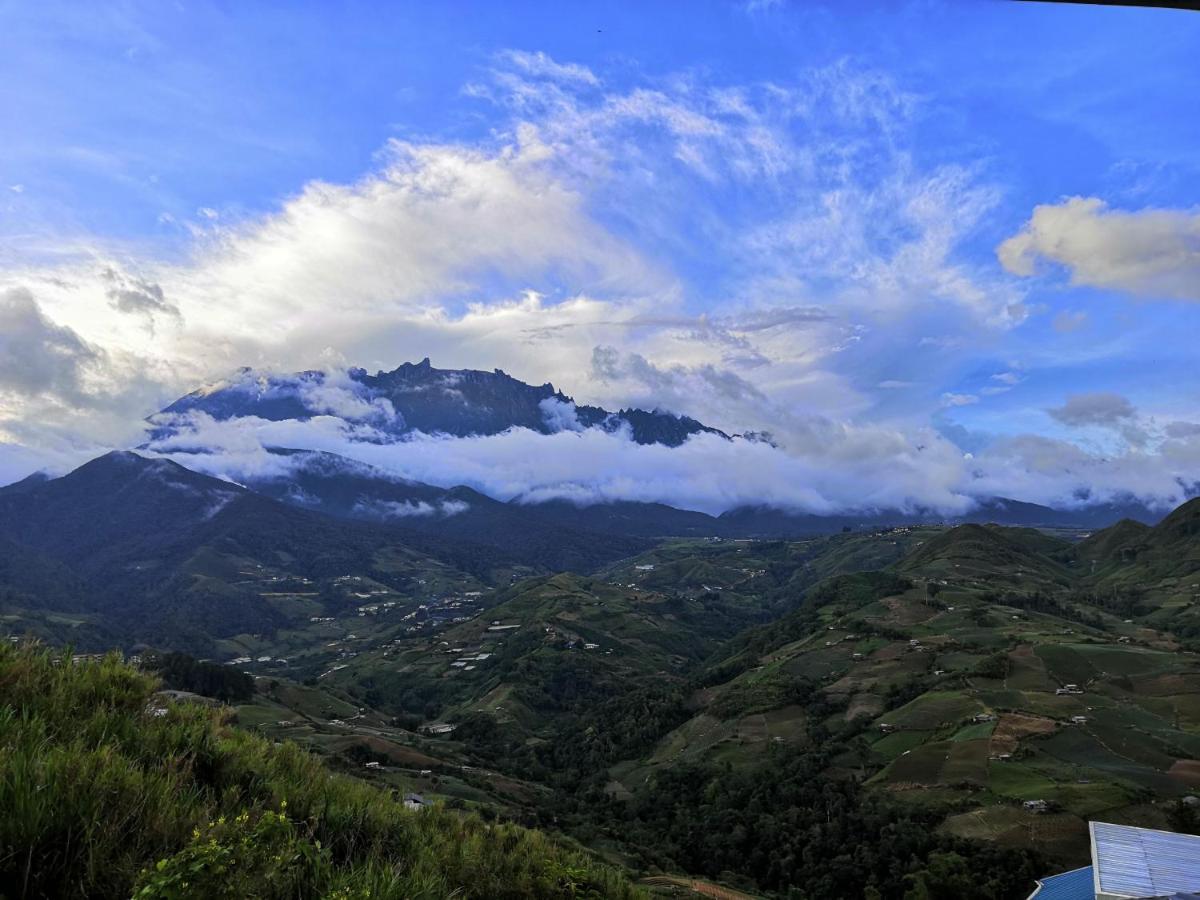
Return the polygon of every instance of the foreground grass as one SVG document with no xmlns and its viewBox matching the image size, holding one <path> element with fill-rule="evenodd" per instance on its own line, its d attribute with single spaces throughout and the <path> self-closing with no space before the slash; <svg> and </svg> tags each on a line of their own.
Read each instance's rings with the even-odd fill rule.
<svg viewBox="0 0 1200 900">
<path fill-rule="evenodd" d="M 638 895 L 620 873 L 537 832 L 435 809 L 411 813 L 391 794 L 354 779 L 333 774 L 295 744 L 275 744 L 228 726 L 225 712 L 197 705 L 165 705 L 153 697 L 157 682 L 114 657 L 74 665 L 69 654 L 7 645 L 0 647 L 0 897 L 179 898 L 384 898 L 633 897 Z"/>
</svg>

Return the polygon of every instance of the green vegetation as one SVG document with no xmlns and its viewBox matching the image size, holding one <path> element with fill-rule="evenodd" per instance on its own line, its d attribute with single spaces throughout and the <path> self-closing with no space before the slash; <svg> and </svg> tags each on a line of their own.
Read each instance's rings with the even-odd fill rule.
<svg viewBox="0 0 1200 900">
<path fill-rule="evenodd" d="M 171 564 L 181 599 L 200 602 L 195 627 L 225 604 L 255 604 L 243 618 L 199 640 L 233 667 L 172 653 L 142 655 L 168 687 L 236 703 L 236 713 L 154 697 L 151 681 L 110 661 L 78 664 L 6 649 L 6 671 L 103 685 L 131 678 L 130 698 L 59 711 L 51 690 L 0 682 L 5 702 L 3 765 L 13 772 L 5 799 L 27 825 L 5 826 L 3 893 L 43 892 L 176 896 L 185 880 L 239 893 L 247 871 L 271 878 L 287 896 L 430 895 L 462 887 L 465 895 L 627 893 L 617 875 L 561 842 L 574 841 L 633 871 L 669 878 L 680 872 L 779 897 L 855 896 L 900 898 L 1025 896 L 1033 876 L 1083 862 L 1090 817 L 1153 827 L 1193 827 L 1193 809 L 1180 801 L 1200 786 L 1200 506 L 1189 504 L 1154 529 L 1125 522 L 1073 544 L 1054 534 L 989 526 L 899 528 L 795 541 L 674 540 L 592 572 L 547 574 L 488 562 L 461 569 L 453 556 L 280 520 L 281 534 L 250 539 L 226 530 Z M 33 613 L 35 582 L 57 576 L 32 564 L 0 600 L 5 627 L 51 637 L 79 633 L 103 643 L 113 621 L 131 646 L 128 619 L 106 620 L 65 592 Z M 413 790 L 441 805 L 413 816 L 394 797 Z M 557 839 L 500 822 L 515 822 L 567 836 Z M 71 816 L 89 824 L 86 834 L 64 825 Z"/>
<path fill-rule="evenodd" d="M 142 664 L 145 669 L 156 674 L 167 688 L 194 693 L 226 702 L 235 702 L 249 700 L 254 695 L 254 679 L 246 673 L 235 668 L 197 660 L 189 655 L 181 653 L 145 654 Z"/>
<path fill-rule="evenodd" d="M 251 897 L 480 897 L 635 896 L 621 875 L 541 834 L 439 809 L 407 811 L 392 795 L 357 780 L 330 774 L 319 761 L 290 744 L 275 745 L 227 725 L 225 714 L 201 705 L 175 705 L 155 696 L 155 681 L 112 657 L 73 664 L 70 654 L 4 645 L 0 657 L 0 894 L 12 896 L 180 898 Z"/>
</svg>

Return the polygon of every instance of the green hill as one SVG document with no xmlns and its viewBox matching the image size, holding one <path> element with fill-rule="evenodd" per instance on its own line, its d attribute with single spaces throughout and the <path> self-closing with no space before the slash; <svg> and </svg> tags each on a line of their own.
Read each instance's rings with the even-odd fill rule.
<svg viewBox="0 0 1200 900">
<path fill-rule="evenodd" d="M 394 795 L 351 778 L 331 774 L 318 760 L 289 743 L 273 744 L 227 725 L 228 712 L 202 705 L 174 703 L 155 692 L 156 682 L 113 657 L 72 663 L 71 655 L 0 645 L 0 895 L 16 897 L 158 898 L 297 897 L 378 898 L 636 896 L 635 890 L 616 872 L 538 832 L 461 815 L 437 807 L 410 812 Z"/>
<path fill-rule="evenodd" d="M 1124 519 L 1107 528 L 1093 533 L 1076 545 L 1074 549 L 1074 557 L 1084 564 L 1091 567 L 1091 574 L 1100 566 L 1114 566 L 1126 564 L 1135 560 L 1138 552 L 1144 545 L 1153 528 L 1133 519 Z"/>
<path fill-rule="evenodd" d="M 1070 581 L 1070 575 L 1061 561 L 1069 555 L 1071 545 L 1036 530 L 989 525 L 966 524 L 943 532 L 915 549 L 899 566 L 901 571 L 922 573 L 926 576 L 990 586 L 1019 585 L 1055 588 L 1066 586 Z"/>
<path fill-rule="evenodd" d="M 1139 529 L 1132 523 L 1122 522 L 1094 535 L 1077 548 L 1080 558 L 1090 560 L 1101 544 L 1106 545 L 1104 554 L 1097 553 L 1102 562 L 1098 572 L 1097 584 L 1107 586 L 1139 585 L 1148 590 L 1171 592 L 1179 580 L 1200 574 L 1200 497 L 1180 506 L 1152 528 Z"/>
</svg>

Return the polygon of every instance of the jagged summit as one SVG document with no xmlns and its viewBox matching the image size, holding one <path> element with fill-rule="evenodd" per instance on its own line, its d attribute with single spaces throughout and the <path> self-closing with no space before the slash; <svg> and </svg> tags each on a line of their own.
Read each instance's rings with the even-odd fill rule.
<svg viewBox="0 0 1200 900">
<path fill-rule="evenodd" d="M 546 434 L 592 428 L 616 431 L 626 427 L 636 443 L 677 446 L 696 433 L 725 434 L 692 418 L 660 410 L 624 409 L 614 413 L 597 406 L 580 405 L 549 382 L 536 386 L 520 381 L 501 370 L 437 369 L 427 356 L 417 363 L 405 362 L 393 370 L 370 373 L 359 367 L 340 373 L 309 371 L 284 376 L 242 368 L 229 378 L 197 390 L 172 403 L 153 419 L 154 438 L 172 434 L 174 417 L 199 412 L 218 420 L 254 417 L 275 421 L 331 415 L 358 422 L 367 422 L 385 434 L 395 436 L 415 432 L 447 434 L 460 437 L 497 434 L 515 426 Z"/>
</svg>

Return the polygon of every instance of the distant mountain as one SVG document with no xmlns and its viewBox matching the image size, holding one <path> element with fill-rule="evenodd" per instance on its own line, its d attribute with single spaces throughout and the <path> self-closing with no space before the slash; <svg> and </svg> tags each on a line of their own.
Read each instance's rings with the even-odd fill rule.
<svg viewBox="0 0 1200 900">
<path fill-rule="evenodd" d="M 488 579 L 519 565 L 538 572 L 569 565 L 587 569 L 637 550 L 643 543 L 559 529 L 525 527 L 503 503 L 470 497 L 481 506 L 499 507 L 507 523 L 469 533 L 447 534 L 405 526 L 422 517 L 350 522 L 290 505 L 162 459 L 149 459 L 130 452 L 114 452 L 85 464 L 64 477 L 0 493 L 0 590 L 36 600 L 38 607 L 100 615 L 124 634 L 175 646 L 204 649 L 212 638 L 243 632 L 268 632 L 293 622 L 295 614 L 264 602 L 261 583 L 245 579 L 245 570 L 269 572 L 282 583 L 306 578 L 317 587 L 340 575 L 359 575 L 399 591 L 410 591 L 425 572 L 447 577 Z"/>
<path fill-rule="evenodd" d="M 558 518 L 541 515 L 542 508 L 503 503 L 465 486 L 442 488 L 416 481 L 402 479 L 371 466 L 330 453 L 297 450 L 273 451 L 290 462 L 285 473 L 274 477 L 258 477 L 244 481 L 248 488 L 282 502 L 341 518 L 386 525 L 398 525 L 410 530 L 494 548 L 512 561 L 537 570 L 589 570 L 598 564 L 645 549 L 647 543 L 638 529 L 606 528 L 596 517 Z"/>
<path fill-rule="evenodd" d="M 271 421 L 303 421 L 327 415 L 358 427 L 351 440 L 392 442 L 417 433 L 463 437 L 495 435 L 516 427 L 542 434 L 592 429 L 627 432 L 638 444 L 678 447 L 694 435 L 709 434 L 732 440 L 728 434 L 691 418 L 660 410 L 622 409 L 616 411 L 580 404 L 548 383 L 535 387 L 499 371 L 437 369 L 427 359 L 372 374 L 361 368 L 335 372 L 309 371 L 285 375 L 241 369 L 234 376 L 183 396 L 150 418 L 150 443 L 187 434 L 186 415 L 200 412 L 220 422 L 250 417 Z M 1162 516 L 1133 499 L 1062 509 L 1002 497 L 980 498 L 968 514 L 949 517 L 934 510 L 850 510 L 825 516 L 779 509 L 765 496 L 760 502 L 728 510 L 716 517 L 663 504 L 613 501 L 587 505 L 561 500 L 537 504 L 521 501 L 525 523 L 537 520 L 579 530 L 633 538 L 696 536 L 789 538 L 908 524 L 957 524 L 970 522 L 1039 527 L 1103 528 L 1125 517 L 1152 525 Z M 361 477 L 352 485 L 335 483 L 326 471 L 316 491 L 311 465 L 290 485 L 280 478 L 258 479 L 253 488 L 285 502 L 347 518 L 407 520 L 417 530 L 485 537 L 491 527 L 507 528 L 493 499 L 464 487 L 447 489 L 407 482 L 379 473 L 368 476 L 380 492 L 374 497 Z M 770 440 L 762 434 L 733 435 L 748 441 Z M 475 510 L 471 515 L 448 514 L 465 504 Z M 199 444 L 189 448 L 203 453 L 211 449 Z M 485 508 L 492 517 L 483 525 Z"/>
<path fill-rule="evenodd" d="M 562 527 L 567 526 L 585 528 L 591 531 L 643 538 L 732 536 L 732 532 L 716 517 L 698 511 L 684 510 L 658 503 L 623 501 L 597 503 L 585 506 L 578 506 L 566 500 L 553 500 L 521 506 L 527 516 Z"/>
<path fill-rule="evenodd" d="M 370 424 L 392 438 L 415 431 L 456 436 L 494 435 L 516 426 L 547 434 L 567 429 L 599 428 L 612 432 L 626 427 L 639 444 L 663 444 L 674 448 L 696 433 L 725 434 L 688 417 L 657 410 L 624 409 L 613 413 L 597 406 L 580 405 L 548 383 L 538 386 L 526 384 L 497 369 L 492 371 L 436 369 L 427 357 L 418 364 L 406 363 L 392 371 L 369 374 L 363 369 L 349 369 L 346 379 L 334 379 L 325 372 L 311 371 L 282 376 L 242 369 L 232 378 L 190 393 L 166 407 L 154 421 L 156 437 L 171 433 L 171 415 L 200 411 L 220 420 L 253 416 L 272 421 L 303 420 L 319 415 L 336 415 Z"/>
<path fill-rule="evenodd" d="M 37 471 L 18 481 L 4 486 L 0 486 L 0 494 L 14 494 L 26 491 L 36 487 L 52 479 L 52 476 L 42 471 Z"/>
<path fill-rule="evenodd" d="M 881 510 L 824 515 L 817 515 L 787 511 L 765 506 L 744 506 L 727 511 L 720 516 L 718 528 L 722 534 L 762 537 L 790 537 L 813 534 L 828 534 L 843 530 L 869 530 L 896 525 L 935 524 L 994 524 L 1019 527 L 1061 527 L 1085 529 L 1102 528 L 1126 518 L 1148 524 L 1158 523 L 1162 515 L 1135 501 L 1108 503 L 1073 509 L 1058 509 L 1038 504 L 997 497 L 980 500 L 973 509 L 963 515 L 949 516 L 933 511 Z"/>
<path fill-rule="evenodd" d="M 1008 525 L 1035 526 L 1051 525 L 1082 528 L 1103 528 L 1123 519 L 1128 519 L 1151 525 L 1162 519 L 1164 513 L 1155 511 L 1133 498 L 1089 505 L 1068 509 L 1060 509 L 1004 498 L 990 498 L 979 503 L 976 508 L 960 520 Z"/>
</svg>

